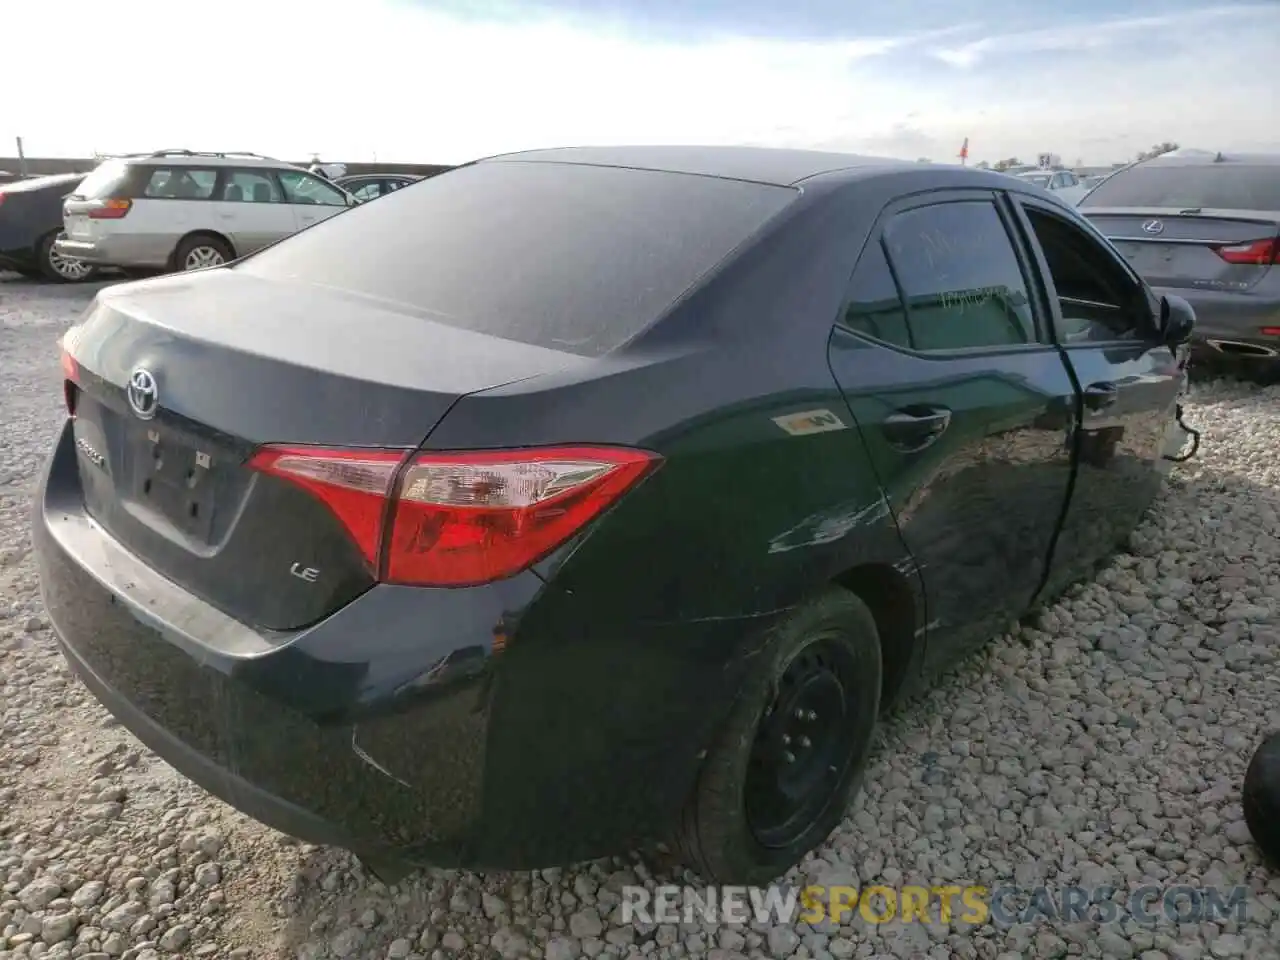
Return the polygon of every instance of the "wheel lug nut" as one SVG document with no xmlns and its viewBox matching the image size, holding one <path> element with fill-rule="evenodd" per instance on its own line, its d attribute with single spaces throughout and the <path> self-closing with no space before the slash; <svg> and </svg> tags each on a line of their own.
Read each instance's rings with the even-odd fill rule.
<svg viewBox="0 0 1280 960">
<path fill-rule="evenodd" d="M 812 711 L 808 711 L 806 714 L 805 719 L 809 721 L 814 721 L 817 717 L 816 712 Z"/>
<path fill-rule="evenodd" d="M 802 736 L 799 741 L 800 748 L 808 748 L 812 745 L 810 739 L 806 736 Z"/>
<path fill-rule="evenodd" d="M 791 743 L 791 736 L 784 734 L 782 737 L 782 742 L 784 746 L 789 746 Z"/>
<path fill-rule="evenodd" d="M 784 758 L 786 763 L 790 764 L 795 762 L 795 755 L 789 751 L 784 753 Z"/>
<path fill-rule="evenodd" d="M 803 721 L 806 717 L 805 711 L 801 709 L 797 709 L 794 714 L 795 718 Z"/>
</svg>

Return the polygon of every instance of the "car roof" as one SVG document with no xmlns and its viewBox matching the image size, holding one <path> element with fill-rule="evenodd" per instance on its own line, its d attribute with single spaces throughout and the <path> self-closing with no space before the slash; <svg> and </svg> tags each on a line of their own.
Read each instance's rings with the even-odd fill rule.
<svg viewBox="0 0 1280 960">
<path fill-rule="evenodd" d="M 106 158 L 105 162 L 118 161 L 133 164 L 149 164 L 171 166 L 191 165 L 204 167 L 213 166 L 248 166 L 283 169 L 298 169 L 293 164 L 273 158 L 246 152 L 199 152 L 174 150 L 176 151 L 157 151 L 152 153 L 128 154 Z"/>
<path fill-rule="evenodd" d="M 1182 149 L 1143 161 L 1142 165 L 1155 166 L 1211 166 L 1221 164 L 1240 164 L 1270 166 L 1280 166 L 1280 154 L 1215 151 L 1194 149 Z"/>
<path fill-rule="evenodd" d="M 617 167 L 689 174 L 748 181 L 780 186 L 793 186 L 804 180 L 823 175 L 844 174 L 851 178 L 873 172 L 932 166 L 899 159 L 821 151 L 743 146 L 654 146 L 607 146 L 551 148 L 498 155 L 477 162 L 542 162 Z"/>
<path fill-rule="evenodd" d="M 83 173 L 69 173 L 34 177 L 3 184 L 5 192 L 10 193 L 33 191 L 82 181 L 87 175 Z"/>
</svg>

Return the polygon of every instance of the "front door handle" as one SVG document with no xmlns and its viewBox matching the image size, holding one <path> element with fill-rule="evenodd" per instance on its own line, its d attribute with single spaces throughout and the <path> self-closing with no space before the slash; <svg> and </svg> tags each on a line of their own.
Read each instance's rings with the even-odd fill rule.
<svg viewBox="0 0 1280 960">
<path fill-rule="evenodd" d="M 888 415 L 882 423 L 882 430 L 890 445 L 901 452 L 915 452 L 931 445 L 941 437 L 951 422 L 952 412 L 946 407 L 925 405 L 913 405 L 896 410 Z"/>
<path fill-rule="evenodd" d="M 1084 390 L 1084 403 L 1087 408 L 1095 411 L 1104 409 L 1114 404 L 1119 396 L 1119 389 L 1115 383 L 1109 382 L 1098 382 L 1089 385 Z"/>
</svg>

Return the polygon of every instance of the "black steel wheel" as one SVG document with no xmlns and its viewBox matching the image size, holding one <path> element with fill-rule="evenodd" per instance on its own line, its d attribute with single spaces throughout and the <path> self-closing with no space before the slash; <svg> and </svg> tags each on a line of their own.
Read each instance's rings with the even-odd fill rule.
<svg viewBox="0 0 1280 960">
<path fill-rule="evenodd" d="M 726 722 L 708 753 L 682 818 L 678 840 L 685 860 L 712 884 L 760 885 L 775 880 L 825 839 L 844 816 L 850 794 L 858 786 L 870 752 L 878 715 L 883 671 L 879 637 L 873 616 L 859 596 L 834 588 L 799 607 L 774 627 L 751 659 L 752 667 Z"/>
<path fill-rule="evenodd" d="M 787 666 L 779 682 L 777 695 L 762 717 L 751 752 L 745 791 L 746 816 L 751 831 L 761 845 L 773 848 L 786 847 L 797 839 L 831 800 L 849 764 L 856 733 L 849 720 L 854 706 L 847 701 L 856 680 L 852 675 L 856 663 L 837 640 L 819 639 L 802 649 Z"/>
<path fill-rule="evenodd" d="M 1280 868 L 1280 730 L 1270 734 L 1257 748 L 1246 771 L 1242 791 L 1242 807 L 1246 823 L 1255 842 L 1266 859 L 1276 868 Z"/>
</svg>

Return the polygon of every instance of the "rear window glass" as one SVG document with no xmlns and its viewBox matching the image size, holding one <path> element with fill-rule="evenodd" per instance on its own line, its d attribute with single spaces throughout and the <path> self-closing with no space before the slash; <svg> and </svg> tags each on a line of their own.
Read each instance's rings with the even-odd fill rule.
<svg viewBox="0 0 1280 960">
<path fill-rule="evenodd" d="M 1081 207 L 1139 207 L 1275 211 L 1280 210 L 1280 165 L 1251 166 L 1234 163 L 1220 163 L 1209 165 L 1165 166 L 1145 165 L 1118 172 L 1097 186 L 1081 203 Z"/>
<path fill-rule="evenodd" d="M 687 290 L 797 195 L 793 189 L 689 175 L 581 165 L 498 161 L 459 168 L 349 210 L 250 257 L 236 268 L 261 277 L 305 282 L 349 290 L 405 305 L 430 319 L 459 328 L 587 356 L 603 354 L 641 332 Z"/>
<path fill-rule="evenodd" d="M 108 161 L 101 164 L 83 180 L 75 195 L 91 199 L 103 199 L 120 187 L 126 178 L 128 170 L 127 164 L 122 161 Z"/>
</svg>

